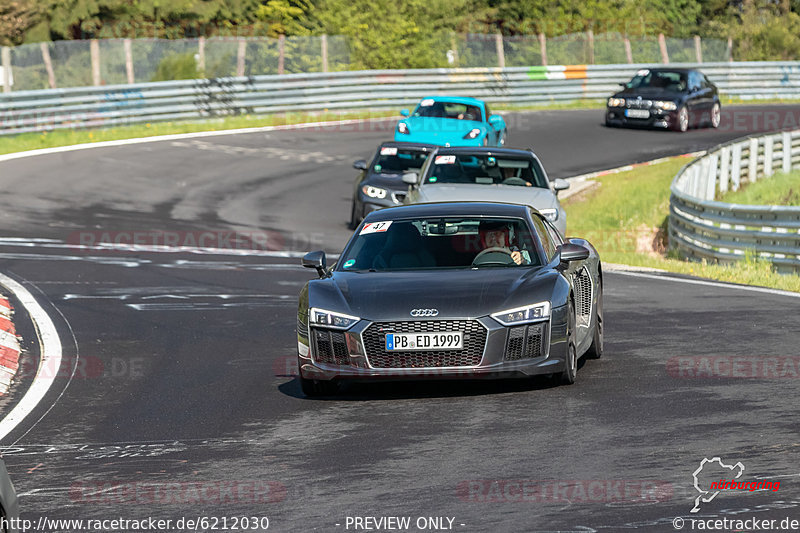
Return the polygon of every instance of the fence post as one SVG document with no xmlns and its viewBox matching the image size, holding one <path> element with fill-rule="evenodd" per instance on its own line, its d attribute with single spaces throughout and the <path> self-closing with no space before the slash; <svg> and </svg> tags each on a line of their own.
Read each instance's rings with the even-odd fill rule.
<svg viewBox="0 0 800 533">
<path fill-rule="evenodd" d="M 56 85 L 54 73 L 52 65 L 51 56 L 50 58 L 48 43 L 44 42 L 40 42 L 40 48 L 43 61 L 48 78 L 48 84 L 51 89 L 55 89 Z"/>
<path fill-rule="evenodd" d="M 236 77 L 243 77 L 245 74 L 245 64 L 246 44 L 247 44 L 245 39 L 240 37 L 238 40 L 237 63 Z"/>
<path fill-rule="evenodd" d="M 541 56 L 541 63 L 543 67 L 548 65 L 547 59 L 546 38 L 544 33 L 539 33 L 538 37 L 540 46 Z"/>
<path fill-rule="evenodd" d="M 593 30 L 591 29 L 587 30 L 588 51 L 588 64 L 594 64 L 594 37 Z"/>
<path fill-rule="evenodd" d="M 728 62 L 732 62 L 733 60 L 732 54 L 733 42 L 732 37 L 728 37 L 727 44 L 726 53 L 726 57 Z"/>
<path fill-rule="evenodd" d="M 624 45 L 627 63 L 631 64 L 633 63 L 633 59 L 631 45 L 630 40 L 627 35 L 625 36 L 624 37 Z"/>
<path fill-rule="evenodd" d="M 757 181 L 758 151 L 759 145 L 759 138 L 751 138 L 749 141 L 749 155 L 748 178 L 750 183 L 753 183 Z"/>
<path fill-rule="evenodd" d="M 724 193 L 728 191 L 729 187 L 730 161 L 731 157 L 730 151 L 731 151 L 730 147 L 723 147 L 720 151 L 720 163 L 719 186 L 720 193 Z"/>
<path fill-rule="evenodd" d="M 11 92 L 11 79 L 12 75 L 11 70 L 11 49 L 7 46 L 3 46 L 0 55 L 2 55 L 3 79 L 3 92 L 7 93 Z"/>
<path fill-rule="evenodd" d="M 701 64 L 703 63 L 702 56 L 701 42 L 701 38 L 699 35 L 695 35 L 694 38 L 694 42 L 696 59 L 697 63 Z"/>
<path fill-rule="evenodd" d="M 131 39 L 127 38 L 123 41 L 126 68 L 127 82 L 131 84 L 135 83 L 135 79 L 133 62 L 132 55 L 132 44 Z"/>
<path fill-rule="evenodd" d="M 279 34 L 278 47 L 279 51 L 278 64 L 278 74 L 284 74 L 285 50 L 285 37 L 282 33 L 280 36 Z"/>
<path fill-rule="evenodd" d="M 664 64 L 669 64 L 669 58 L 665 38 L 664 34 L 660 33 L 658 36 L 658 41 L 661 54 L 662 62 Z"/>
<path fill-rule="evenodd" d="M 328 45 L 327 34 L 323 34 L 321 37 L 321 50 L 322 72 L 327 73 L 329 68 L 328 63 Z"/>
<path fill-rule="evenodd" d="M 206 40 L 204 36 L 200 36 L 198 40 L 198 52 L 197 67 L 201 74 L 205 77 L 205 48 Z"/>
<path fill-rule="evenodd" d="M 95 87 L 101 85 L 100 63 L 99 41 L 93 38 L 90 42 L 91 68 L 92 74 L 92 83 Z"/>
<path fill-rule="evenodd" d="M 503 38 L 501 33 L 497 33 L 495 37 L 497 56 L 498 68 L 505 68 L 505 62 L 504 51 Z"/>
<path fill-rule="evenodd" d="M 731 191 L 737 191 L 740 186 L 742 162 L 742 143 L 735 143 L 733 147 L 731 159 Z"/>
<path fill-rule="evenodd" d="M 782 170 L 785 174 L 791 172 L 792 162 L 792 139 L 791 132 L 783 132 L 782 137 Z"/>
<path fill-rule="evenodd" d="M 765 177 L 772 176 L 773 172 L 774 141 L 772 136 L 764 138 L 764 156 L 763 173 Z"/>
</svg>

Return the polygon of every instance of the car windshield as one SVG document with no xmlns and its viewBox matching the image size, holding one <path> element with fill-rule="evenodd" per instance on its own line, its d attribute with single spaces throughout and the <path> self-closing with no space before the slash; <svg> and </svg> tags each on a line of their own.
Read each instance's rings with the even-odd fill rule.
<svg viewBox="0 0 800 533">
<path fill-rule="evenodd" d="M 392 174 L 397 174 L 412 171 L 418 171 L 422 166 L 427 156 L 427 152 L 416 150 L 412 150 L 395 147 L 380 147 L 373 163 L 373 171 L 377 173 Z"/>
<path fill-rule="evenodd" d="M 627 85 L 628 88 L 656 88 L 670 91 L 679 92 L 686 89 L 688 76 L 686 72 L 676 71 L 655 71 L 648 70 L 640 71 Z"/>
<path fill-rule="evenodd" d="M 446 118 L 462 120 L 481 121 L 481 112 L 478 106 L 460 103 L 441 101 L 430 99 L 426 99 L 421 101 L 415 110 L 412 116 L 419 117 L 423 117 Z"/>
<path fill-rule="evenodd" d="M 477 154 L 444 154 L 435 156 L 434 160 L 423 180 L 423 184 L 448 183 L 475 184 L 549 188 L 549 184 L 538 163 L 532 158 L 506 157 L 497 155 Z"/>
<path fill-rule="evenodd" d="M 426 218 L 364 223 L 337 263 L 337 271 L 382 271 L 440 269 L 500 268 L 535 266 L 540 265 L 537 245 L 525 220 L 513 218 L 460 217 L 434 217 Z"/>
</svg>

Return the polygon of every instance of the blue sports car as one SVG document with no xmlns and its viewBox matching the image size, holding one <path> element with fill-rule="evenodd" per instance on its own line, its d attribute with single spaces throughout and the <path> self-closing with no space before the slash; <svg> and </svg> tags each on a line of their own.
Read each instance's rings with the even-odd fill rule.
<svg viewBox="0 0 800 533">
<path fill-rule="evenodd" d="M 491 114 L 487 104 L 483 101 L 466 97 L 444 96 L 432 96 L 422 99 L 412 113 L 405 109 L 400 112 L 405 117 L 399 121 L 395 133 L 394 141 L 400 141 L 448 146 L 504 146 L 507 141 L 507 125 L 501 116 Z"/>
</svg>

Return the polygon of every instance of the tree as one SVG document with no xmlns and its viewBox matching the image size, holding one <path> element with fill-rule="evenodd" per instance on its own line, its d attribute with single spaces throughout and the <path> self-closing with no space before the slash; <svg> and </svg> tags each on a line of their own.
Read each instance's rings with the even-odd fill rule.
<svg viewBox="0 0 800 533">
<path fill-rule="evenodd" d="M 26 31 L 36 24 L 40 15 L 35 3 L 31 0 L 4 0 L 0 5 L 0 44 L 5 45 L 14 45 L 18 44 L 22 41 Z"/>
</svg>

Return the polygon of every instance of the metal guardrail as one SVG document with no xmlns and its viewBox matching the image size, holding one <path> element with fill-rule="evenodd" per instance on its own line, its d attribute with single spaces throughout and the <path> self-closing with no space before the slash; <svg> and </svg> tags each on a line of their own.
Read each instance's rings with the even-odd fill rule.
<svg viewBox="0 0 800 533">
<path fill-rule="evenodd" d="M 650 65 L 586 65 L 495 68 L 392 70 L 273 75 L 159 82 L 138 84 L 12 92 L 0 95 L 0 134 L 35 132 L 61 128 L 111 126 L 123 124 L 280 112 L 355 109 L 385 109 L 413 105 L 422 95 L 441 93 L 480 97 L 493 104 L 517 105 L 605 98 L 615 91 L 638 70 Z M 800 97 L 800 62 L 726 62 L 702 64 L 702 69 L 725 95 L 748 99 Z"/>
<path fill-rule="evenodd" d="M 685 166 L 674 179 L 671 188 L 669 227 L 669 247 L 687 258 L 717 262 L 730 262 L 743 259 L 749 249 L 759 257 L 768 258 L 780 272 L 800 272 L 800 207 L 740 205 L 714 201 L 718 194 L 738 189 L 742 184 L 768 178 L 777 171 L 788 172 L 800 168 L 800 130 L 750 137 L 721 145 Z"/>
</svg>

